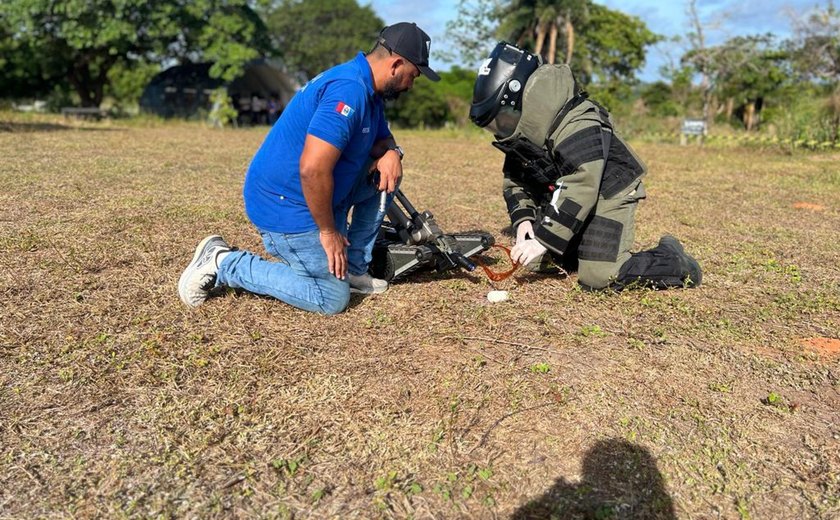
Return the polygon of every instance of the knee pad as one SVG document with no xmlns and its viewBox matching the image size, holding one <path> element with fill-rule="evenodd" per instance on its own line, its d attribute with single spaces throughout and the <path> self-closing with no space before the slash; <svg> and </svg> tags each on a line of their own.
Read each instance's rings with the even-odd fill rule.
<svg viewBox="0 0 840 520">
<path fill-rule="evenodd" d="M 608 272 L 604 270 L 600 271 L 596 269 L 590 269 L 584 268 L 579 271 L 578 283 L 586 290 L 601 290 L 611 287 L 615 283 L 616 277 L 616 272 Z"/>
</svg>

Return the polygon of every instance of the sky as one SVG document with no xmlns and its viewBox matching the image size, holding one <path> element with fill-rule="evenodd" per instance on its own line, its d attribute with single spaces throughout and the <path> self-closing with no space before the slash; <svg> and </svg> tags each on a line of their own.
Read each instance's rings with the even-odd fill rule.
<svg viewBox="0 0 840 520">
<path fill-rule="evenodd" d="M 707 28 L 707 45 L 715 45 L 735 36 L 774 33 L 781 39 L 790 36 L 792 28 L 792 17 L 817 7 L 824 8 L 828 5 L 828 0 L 697 0 L 697 9 L 701 21 Z M 431 36 L 433 51 L 436 43 L 440 44 L 445 32 L 446 22 L 454 18 L 458 1 L 431 0 L 401 1 L 374 0 L 369 2 L 377 14 L 388 24 L 403 21 L 414 21 Z M 669 37 L 686 34 L 690 30 L 686 13 L 688 2 L 684 0 L 594 0 L 599 4 L 640 18 L 653 32 Z M 676 62 L 685 49 L 674 43 L 661 43 L 648 50 L 646 67 L 637 76 L 644 81 L 654 81 L 661 78 L 659 69 L 670 62 Z M 433 58 L 431 67 L 447 71 L 451 65 Z"/>
</svg>

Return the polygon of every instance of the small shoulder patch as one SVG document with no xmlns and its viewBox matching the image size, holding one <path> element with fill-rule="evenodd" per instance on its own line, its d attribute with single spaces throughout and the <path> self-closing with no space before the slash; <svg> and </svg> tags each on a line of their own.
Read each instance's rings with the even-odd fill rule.
<svg viewBox="0 0 840 520">
<path fill-rule="evenodd" d="M 348 118 L 354 111 L 352 107 L 343 102 L 339 102 L 336 106 L 335 111 Z"/>
</svg>

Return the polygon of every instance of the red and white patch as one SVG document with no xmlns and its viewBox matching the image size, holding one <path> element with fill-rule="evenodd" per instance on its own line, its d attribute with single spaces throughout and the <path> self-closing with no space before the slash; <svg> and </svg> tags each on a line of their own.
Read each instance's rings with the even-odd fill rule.
<svg viewBox="0 0 840 520">
<path fill-rule="evenodd" d="M 354 111 L 353 108 L 343 102 L 339 102 L 336 106 L 335 111 L 348 118 Z"/>
</svg>

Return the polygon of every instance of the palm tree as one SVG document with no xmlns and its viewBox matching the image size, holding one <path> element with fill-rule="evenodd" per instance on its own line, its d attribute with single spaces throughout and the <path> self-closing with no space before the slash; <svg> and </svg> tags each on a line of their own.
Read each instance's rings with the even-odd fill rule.
<svg viewBox="0 0 840 520">
<path fill-rule="evenodd" d="M 548 48 L 545 54 L 549 63 L 555 63 L 557 52 L 557 38 L 561 32 L 565 37 L 565 64 L 570 63 L 574 52 L 575 34 L 575 25 L 585 22 L 587 17 L 589 0 L 514 0 L 501 13 L 499 32 L 503 37 L 509 37 L 521 46 L 527 43 L 533 43 L 534 53 L 542 54 L 548 36 Z"/>
</svg>

